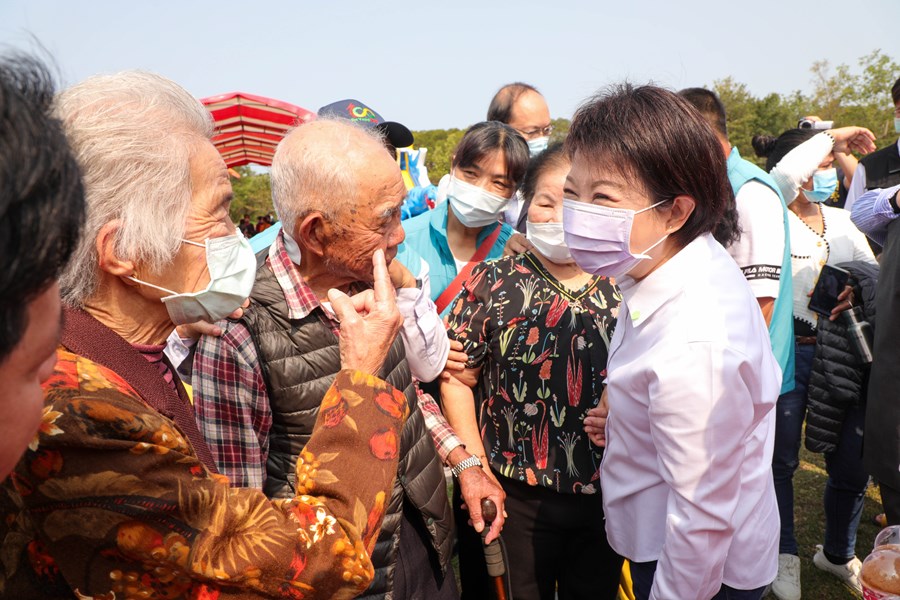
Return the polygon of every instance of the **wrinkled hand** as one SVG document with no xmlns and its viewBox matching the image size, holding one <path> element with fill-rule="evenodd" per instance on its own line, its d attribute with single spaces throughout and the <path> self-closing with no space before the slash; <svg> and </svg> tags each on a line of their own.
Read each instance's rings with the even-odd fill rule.
<svg viewBox="0 0 900 600">
<path fill-rule="evenodd" d="M 391 261 L 391 263 L 388 268 L 391 281 L 395 289 L 406 288 L 417 288 L 417 280 L 405 265 L 404 265 L 396 259 Z"/>
<path fill-rule="evenodd" d="M 874 141 L 876 137 L 869 129 L 862 127 L 851 126 L 828 130 L 834 139 L 834 151 L 847 153 L 852 152 L 856 152 L 862 154 L 867 154 L 874 151 L 876 148 Z"/>
<path fill-rule="evenodd" d="M 463 470 L 458 477 L 458 481 L 463 501 L 463 508 L 468 510 L 470 518 L 469 522 L 479 534 L 483 531 L 485 524 L 482 516 L 481 505 L 481 500 L 486 497 L 493 501 L 497 508 L 497 516 L 492 523 L 488 534 L 485 539 L 485 544 L 488 544 L 500 535 L 506 516 L 504 505 L 506 495 L 494 476 L 485 469 L 473 467 Z"/>
<path fill-rule="evenodd" d="M 377 249 L 373 256 L 374 287 L 350 297 L 336 289 L 328 290 L 328 296 L 335 314 L 340 322 L 340 346 L 341 368 L 352 369 L 374 374 L 378 373 L 402 324 L 402 318 L 396 303 L 396 295 L 385 262 L 384 252 Z"/>
<path fill-rule="evenodd" d="M 607 390 L 604 389 L 598 407 L 590 408 L 584 421 L 584 429 L 592 443 L 599 447 L 605 447 L 606 443 L 605 432 L 607 418 L 609 412 Z"/>
<path fill-rule="evenodd" d="M 853 306 L 854 297 L 853 292 L 853 286 L 847 285 L 841 293 L 837 296 L 838 303 L 832 311 L 829 320 L 834 321 L 839 318 L 840 314 Z"/>
<path fill-rule="evenodd" d="M 514 256 L 531 250 L 535 247 L 529 242 L 525 236 L 520 233 L 515 233 L 508 240 L 504 248 L 504 256 Z"/>
<path fill-rule="evenodd" d="M 197 322 L 178 326 L 176 330 L 179 336 L 184 339 L 198 339 L 204 335 L 218 337 L 223 334 L 223 330 L 215 324 L 204 321 Z M 245 299 L 241 306 L 239 307 L 226 318 L 235 320 L 239 319 L 243 316 L 245 308 L 249 307 L 249 299 Z"/>
</svg>

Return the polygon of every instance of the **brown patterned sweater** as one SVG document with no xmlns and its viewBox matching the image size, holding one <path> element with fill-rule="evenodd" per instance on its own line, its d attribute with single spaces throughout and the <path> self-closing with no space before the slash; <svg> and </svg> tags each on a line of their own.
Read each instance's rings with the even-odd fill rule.
<svg viewBox="0 0 900 600">
<path fill-rule="evenodd" d="M 0 488 L 0 596 L 12 598 L 95 598 L 99 599 L 166 598 L 348 598 L 367 588 L 373 572 L 368 553 L 375 541 L 396 471 L 399 433 L 408 414 L 402 394 L 374 376 L 342 370 L 324 398 L 315 432 L 297 464 L 297 497 L 271 502 L 259 490 L 230 488 L 225 477 L 211 473 L 200 463 L 184 433 L 174 422 L 149 406 L 120 375 L 89 360 L 61 348 L 53 377 L 46 383 L 43 425 L 13 473 Z"/>
</svg>

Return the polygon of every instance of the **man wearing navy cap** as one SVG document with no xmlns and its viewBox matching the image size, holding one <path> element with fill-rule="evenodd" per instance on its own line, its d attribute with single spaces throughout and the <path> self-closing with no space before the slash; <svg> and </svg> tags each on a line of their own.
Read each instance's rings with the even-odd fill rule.
<svg viewBox="0 0 900 600">
<path fill-rule="evenodd" d="M 318 116 L 330 116 L 348 119 L 361 125 L 374 128 L 382 132 L 389 151 L 394 155 L 397 148 L 403 148 L 411 146 L 414 142 L 413 134 L 407 127 L 397 122 L 385 121 L 381 115 L 365 104 L 357 100 L 351 99 L 346 99 L 326 105 L 318 110 Z"/>
</svg>

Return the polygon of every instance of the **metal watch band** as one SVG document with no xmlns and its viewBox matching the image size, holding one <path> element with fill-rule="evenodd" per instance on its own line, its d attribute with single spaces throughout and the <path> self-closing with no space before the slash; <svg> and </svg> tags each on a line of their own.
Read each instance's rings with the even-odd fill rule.
<svg viewBox="0 0 900 600">
<path fill-rule="evenodd" d="M 458 477 L 463 470 L 474 467 L 481 467 L 482 465 L 481 461 L 478 457 L 473 455 L 461 461 L 451 468 L 451 472 L 454 477 Z"/>
</svg>

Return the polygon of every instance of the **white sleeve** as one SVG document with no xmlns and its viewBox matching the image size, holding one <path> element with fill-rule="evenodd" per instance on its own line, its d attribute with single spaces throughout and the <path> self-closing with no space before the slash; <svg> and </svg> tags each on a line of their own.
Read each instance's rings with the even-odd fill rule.
<svg viewBox="0 0 900 600">
<path fill-rule="evenodd" d="M 778 195 L 766 185 L 756 181 L 750 181 L 741 187 L 736 198 L 741 238 L 726 249 L 741 269 L 756 298 L 778 298 L 779 282 L 785 247 L 784 209 Z"/>
<path fill-rule="evenodd" d="M 790 204 L 797 196 L 801 187 L 815 172 L 822 161 L 833 149 L 833 139 L 824 132 L 816 135 L 793 149 L 785 155 L 771 171 L 770 174 L 778 186 L 786 203 Z"/>
<path fill-rule="evenodd" d="M 851 211 L 858 198 L 866 192 L 866 171 L 863 164 L 859 163 L 854 174 L 851 185 L 848 191 L 844 207 L 845 210 Z"/>
<path fill-rule="evenodd" d="M 164 349 L 164 353 L 184 383 L 191 384 L 192 368 L 192 360 L 186 360 L 192 356 L 192 352 L 195 348 L 197 343 L 197 338 L 184 338 L 180 337 L 177 331 L 173 329 L 166 341 L 166 345 Z"/>
<path fill-rule="evenodd" d="M 735 531 L 733 520 L 741 490 L 741 466 L 745 459 L 745 442 L 754 422 L 754 390 L 758 392 L 759 383 L 748 378 L 758 379 L 758 366 L 750 365 L 746 357 L 719 344 L 696 342 L 688 345 L 687 349 L 654 366 L 649 388 L 651 435 L 658 457 L 660 473 L 669 488 L 666 513 L 665 541 L 660 555 L 650 596 L 651 600 L 660 600 L 713 597 L 722 586 L 725 562 Z"/>
<path fill-rule="evenodd" d="M 397 305 L 404 320 L 400 333 L 406 350 L 407 359 L 412 376 L 420 381 L 428 382 L 437 378 L 445 367 L 449 352 L 449 340 L 442 321 L 431 298 L 427 263 L 421 259 L 420 273 L 416 276 L 420 283 L 420 288 L 402 288 L 397 290 Z"/>
</svg>

